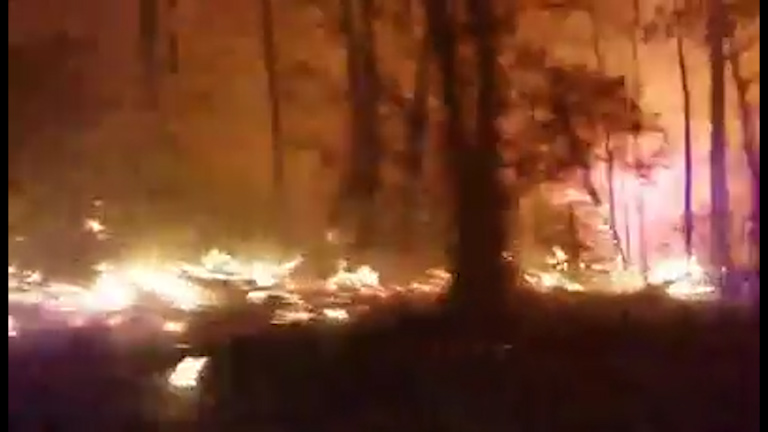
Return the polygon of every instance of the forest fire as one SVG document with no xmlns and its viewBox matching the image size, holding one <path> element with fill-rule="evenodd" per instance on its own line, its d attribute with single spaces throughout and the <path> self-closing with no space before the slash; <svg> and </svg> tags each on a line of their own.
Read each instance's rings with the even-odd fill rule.
<svg viewBox="0 0 768 432">
<path fill-rule="evenodd" d="M 104 264 L 97 266 L 97 275 L 91 284 L 81 286 L 46 280 L 39 272 L 21 271 L 9 265 L 9 303 L 12 311 L 15 305 L 35 305 L 50 314 L 64 314 L 71 318 L 62 322 L 80 326 L 84 322 L 103 322 L 112 328 L 126 321 L 119 316 L 141 310 L 154 310 L 158 316 L 167 315 L 167 311 L 176 311 L 183 316 L 191 312 L 224 307 L 221 298 L 216 296 L 214 287 L 225 281 L 229 292 L 241 292 L 243 300 L 255 307 L 270 309 L 272 325 L 312 322 L 338 323 L 349 321 L 375 305 L 393 298 L 432 299 L 450 284 L 450 273 L 438 268 L 428 270 L 424 276 L 403 285 L 382 282 L 379 273 L 367 264 L 353 269 L 346 261 L 340 261 L 336 272 L 324 279 L 313 280 L 297 276 L 294 271 L 303 260 L 299 258 L 283 262 L 278 261 L 238 259 L 214 249 L 196 264 L 159 262 Z M 559 289 L 572 292 L 601 291 L 616 294 L 636 293 L 645 286 L 637 270 L 627 269 L 619 275 L 613 274 L 613 287 L 599 289 L 586 282 L 577 282 L 563 261 L 567 258 L 561 250 L 555 249 L 550 259 L 551 270 L 531 269 L 524 272 L 524 280 L 535 290 L 545 292 Z M 669 297 L 680 300 L 715 299 L 715 290 L 707 281 L 703 270 L 694 259 L 661 261 L 648 273 L 648 284 L 662 286 Z M 157 330 L 171 335 L 185 333 L 187 326 L 183 319 L 162 319 Z M 22 333 L 24 325 L 9 311 L 9 337 L 15 337 Z"/>
</svg>

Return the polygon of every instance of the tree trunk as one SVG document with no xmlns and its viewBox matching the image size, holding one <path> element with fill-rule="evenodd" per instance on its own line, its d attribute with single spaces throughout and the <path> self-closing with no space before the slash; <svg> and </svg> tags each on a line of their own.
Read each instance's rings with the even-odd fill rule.
<svg viewBox="0 0 768 432">
<path fill-rule="evenodd" d="M 685 172 L 684 183 L 684 219 L 683 228 L 685 249 L 687 258 L 691 259 L 694 253 L 693 248 L 693 234 L 694 226 L 693 203 L 693 171 L 691 121 L 691 106 L 690 93 L 686 60 L 683 37 L 678 28 L 678 33 L 676 36 L 676 47 L 680 77 L 681 89 L 683 101 L 684 127 L 684 168 Z"/>
<path fill-rule="evenodd" d="M 607 132 L 605 138 L 606 166 L 606 178 L 608 189 L 608 205 L 609 209 L 608 220 L 608 224 L 615 247 L 620 256 L 622 262 L 625 266 L 627 263 L 626 257 L 616 225 L 615 191 L 615 187 L 614 183 L 615 179 L 615 161 L 611 145 L 611 136 Z M 592 46 L 597 70 L 601 72 L 605 72 L 605 63 L 600 45 L 600 32 L 599 23 L 593 6 L 590 6 L 587 10 L 592 26 Z M 593 199 L 593 204 L 600 209 L 602 206 L 602 200 L 600 200 L 595 187 L 592 183 L 591 176 L 587 173 L 584 180 L 589 182 L 584 185 L 589 194 L 590 186 L 598 198 L 598 202 Z"/>
<path fill-rule="evenodd" d="M 363 123 L 364 140 L 360 142 L 360 175 L 364 188 L 363 193 L 361 218 L 357 226 L 356 240 L 357 246 L 366 249 L 372 246 L 377 236 L 376 209 L 377 194 L 381 184 L 379 173 L 382 157 L 382 145 L 379 128 L 380 80 L 376 56 L 374 25 L 374 0 L 361 0 L 361 34 L 362 38 L 361 69 L 361 80 Z"/>
<path fill-rule="evenodd" d="M 403 211 L 404 219 L 402 224 L 403 246 L 407 248 L 412 246 L 414 230 L 417 218 L 419 190 L 422 181 L 424 156 L 428 125 L 429 75 L 430 46 L 431 42 L 426 32 L 422 37 L 423 41 L 423 48 L 420 54 L 416 70 L 414 94 L 412 103 L 406 110 L 407 147 L 406 152 L 406 165 L 407 179 L 404 194 L 404 207 Z"/>
<path fill-rule="evenodd" d="M 645 230 L 645 202 L 641 183 L 640 191 L 636 198 L 638 222 L 638 249 L 641 272 L 644 278 L 647 278 L 648 266 L 647 248 Z M 634 74 L 634 100 L 640 100 L 640 76 L 639 55 L 638 36 L 636 33 L 641 27 L 641 12 L 639 0 L 633 0 L 633 14 L 635 34 L 633 34 L 632 41 L 632 59 Z M 633 137 L 633 144 L 637 156 L 641 155 L 640 142 L 636 131 Z M 637 179 L 641 182 L 643 180 Z"/>
<path fill-rule="evenodd" d="M 141 0 L 139 5 L 140 23 L 139 47 L 140 59 L 143 66 L 143 79 L 139 91 L 142 95 L 140 109 L 143 115 L 148 115 L 150 139 L 160 144 L 165 151 L 175 151 L 177 144 L 177 137 L 174 130 L 170 126 L 169 114 L 164 103 L 163 78 L 161 74 L 173 75 L 178 70 L 171 70 L 171 62 L 161 67 L 159 48 L 159 44 L 163 36 L 167 36 L 167 43 L 178 43 L 175 33 L 165 34 L 161 32 L 161 17 L 175 12 L 171 6 L 162 14 L 157 0 Z M 154 194 L 147 195 L 141 193 L 135 194 L 136 190 L 132 190 L 131 198 L 134 202 L 134 207 L 148 205 L 154 206 L 157 202 Z M 178 52 L 169 52 L 169 62 Z"/>
<path fill-rule="evenodd" d="M 591 203 L 598 208 L 602 208 L 602 200 L 596 187 L 591 177 L 589 154 L 586 150 L 586 144 L 582 138 L 578 135 L 574 119 L 572 113 L 567 106 L 567 102 L 564 97 L 565 92 L 558 88 L 558 83 L 553 80 L 554 90 L 551 94 L 551 104 L 553 117 L 553 121 L 558 123 L 558 130 L 563 131 L 565 137 L 570 147 L 570 151 L 581 179 L 581 183 Z"/>
<path fill-rule="evenodd" d="M 725 289 L 726 277 L 730 268 L 731 253 L 729 239 L 730 230 L 729 215 L 729 190 L 727 185 L 725 111 L 725 84 L 724 80 L 725 58 L 723 50 L 723 42 L 725 34 L 725 26 L 724 6 L 721 0 L 710 0 L 709 14 L 707 23 L 711 80 L 711 135 L 710 166 L 711 210 L 712 214 L 711 233 L 711 258 L 713 266 L 718 275 L 720 289 Z"/>
<path fill-rule="evenodd" d="M 750 243 L 750 263 L 758 266 L 759 260 L 760 240 L 759 236 L 760 200 L 760 189 L 759 185 L 760 171 L 756 139 L 758 135 L 753 116 L 751 115 L 747 96 L 750 83 L 742 76 L 738 53 L 731 53 L 728 57 L 732 78 L 735 84 L 742 134 L 742 148 L 751 175 L 751 208 L 749 237 Z"/>
<path fill-rule="evenodd" d="M 563 249 L 567 256 L 567 272 L 572 276 L 576 276 L 580 269 L 582 258 L 583 244 L 581 240 L 575 206 L 570 204 L 567 211 L 567 228 L 568 234 L 567 241 Z"/>
<path fill-rule="evenodd" d="M 628 262 L 632 261 L 632 252 L 633 240 L 631 226 L 629 216 L 631 211 L 628 199 L 626 197 L 623 205 L 623 209 L 625 216 L 624 227 L 625 249 Z"/>
<path fill-rule="evenodd" d="M 502 216 L 502 189 L 497 177 L 498 159 L 498 135 L 495 126 L 498 105 L 496 99 L 494 25 L 492 13 L 487 2 L 471 2 L 468 10 L 477 54 L 477 117 L 474 137 L 469 138 L 465 132 L 456 67 L 457 42 L 456 23 L 449 11 L 450 6 L 445 0 L 427 0 L 430 31 L 442 75 L 443 101 L 447 112 L 446 127 L 447 147 L 445 153 L 455 192 L 455 221 L 457 229 L 457 239 L 452 256 L 454 281 L 449 292 L 449 303 L 459 311 L 483 320 L 493 319 L 506 311 L 508 305 L 502 256 L 505 239 L 504 220 Z"/>
<path fill-rule="evenodd" d="M 284 171 L 285 167 L 284 156 L 284 150 L 282 144 L 282 120 L 278 78 L 276 71 L 277 61 L 272 4 L 272 0 L 261 0 L 262 33 L 264 64 L 267 77 L 268 92 L 270 107 L 270 130 L 272 142 L 272 174 L 274 222 L 278 237 L 284 241 L 285 227 L 282 222 L 285 218 L 285 184 Z"/>
<path fill-rule="evenodd" d="M 351 203 L 355 194 L 355 181 L 354 174 L 355 155 L 361 139 L 361 122 L 359 80 L 360 70 L 359 57 L 359 44 L 354 17 L 353 4 L 351 0 L 340 0 L 341 20 L 341 28 L 346 40 L 346 65 L 349 106 L 349 157 L 337 194 L 335 202 L 331 209 L 330 219 L 329 223 L 333 228 L 337 228 L 341 225 L 346 225 L 346 215 L 351 209 Z"/>
<path fill-rule="evenodd" d="M 355 214 L 354 241 L 356 248 L 365 249 L 370 247 L 375 235 L 375 201 L 380 182 L 379 171 L 382 154 L 381 143 L 378 130 L 379 80 L 376 63 L 373 27 L 373 9 L 372 0 L 363 0 L 360 4 L 360 14 L 355 8 L 355 3 L 350 0 L 341 0 L 342 26 L 347 37 L 347 68 L 349 80 L 352 140 L 347 173 L 344 180 L 335 212 L 338 218 L 341 212 L 349 211 L 352 206 Z"/>
<path fill-rule="evenodd" d="M 139 7 L 139 53 L 143 71 L 144 89 L 144 95 L 146 103 L 150 110 L 156 110 L 159 103 L 158 89 L 157 68 L 157 53 L 159 34 L 159 13 L 157 0 L 140 0 Z"/>
</svg>

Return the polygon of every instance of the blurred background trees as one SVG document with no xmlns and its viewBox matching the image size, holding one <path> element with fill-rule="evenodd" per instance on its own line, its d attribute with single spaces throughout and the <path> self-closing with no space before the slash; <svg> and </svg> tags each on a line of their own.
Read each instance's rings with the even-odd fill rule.
<svg viewBox="0 0 768 432">
<path fill-rule="evenodd" d="M 25 5 L 10 5 L 9 54 L 10 162 L 14 193 L 9 195 L 9 225 L 31 239 L 47 222 L 32 223 L 30 212 L 71 227 L 88 212 L 93 199 L 103 200 L 115 231 L 127 239 L 158 238 L 181 249 L 208 243 L 254 243 L 273 235 L 277 218 L 287 233 L 285 241 L 298 247 L 321 240 L 328 228 L 337 228 L 361 250 L 407 249 L 417 253 L 444 250 L 455 197 L 445 174 L 457 174 L 444 157 L 453 135 L 439 79 L 445 72 L 439 60 L 424 1 L 339 0 L 229 1 L 184 0 L 168 2 L 146 0 L 111 6 L 95 0 L 76 0 L 44 17 L 30 15 Z M 640 258 L 639 244 L 648 244 L 651 261 L 660 242 L 669 238 L 682 216 L 709 211 L 709 192 L 697 178 L 707 173 L 709 147 L 708 44 L 704 37 L 708 9 L 702 4 L 640 1 L 636 12 L 615 2 L 521 0 L 514 3 L 493 2 L 488 12 L 498 31 L 493 39 L 493 90 L 479 77 L 480 49 L 471 12 L 463 9 L 455 18 L 456 82 L 465 137 L 484 142 L 480 118 L 491 115 L 498 132 L 498 171 L 507 199 L 504 228 L 514 230 L 506 246 L 529 251 L 545 237 L 542 254 L 555 242 L 550 234 L 535 234 L 517 227 L 535 224 L 545 231 L 562 232 L 561 244 L 579 238 L 607 261 L 622 255 L 635 264 Z M 754 60 L 759 32 L 759 4 L 746 0 L 730 3 L 722 37 L 733 100 L 723 100 L 726 176 L 715 183 L 731 185 L 730 209 L 733 221 L 758 220 L 757 186 L 759 139 L 753 113 L 759 110 L 759 73 Z M 147 70 L 152 70 L 156 105 L 146 105 Z M 679 234 L 679 247 L 709 257 L 703 248 Z M 681 90 L 680 57 L 686 67 L 688 97 Z M 647 204 L 641 221 L 635 208 L 640 195 Z M 493 102 L 473 103 L 482 92 L 493 93 Z M 39 48 L 59 37 L 68 47 Z M 736 223 L 727 229 L 733 239 L 743 235 Z M 275 195 L 280 195 L 281 217 L 274 218 Z M 746 261 L 735 240 L 734 261 Z M 544 201 L 534 210 L 527 205 L 536 196 Z M 562 231 L 541 223 L 548 216 Z M 742 194 L 740 184 L 753 184 L 752 190 Z M 633 64 L 633 43 L 641 60 Z"/>
</svg>

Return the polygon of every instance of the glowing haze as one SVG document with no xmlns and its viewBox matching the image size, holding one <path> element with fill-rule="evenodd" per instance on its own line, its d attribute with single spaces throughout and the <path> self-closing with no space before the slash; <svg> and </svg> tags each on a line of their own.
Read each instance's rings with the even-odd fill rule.
<svg viewBox="0 0 768 432">
<path fill-rule="evenodd" d="M 219 192 L 212 207 L 223 213 L 235 209 L 254 218 L 269 189 L 270 169 L 269 108 L 258 40 L 260 36 L 256 3 L 250 0 L 203 0 L 179 3 L 174 15 L 161 15 L 161 31 L 177 31 L 183 66 L 175 79 L 162 82 L 163 104 L 179 145 L 205 177 L 197 183 Z M 86 41 L 91 49 L 78 66 L 87 74 L 81 85 L 102 105 L 99 126 L 84 130 L 78 137 L 91 153 L 109 146 L 131 148 L 150 138 L 136 135 L 137 121 L 146 122 L 134 109 L 141 73 L 135 48 L 139 33 L 137 2 L 106 2 L 98 0 L 71 0 L 67 2 L 27 0 L 9 3 L 9 43 L 22 44 L 63 32 Z M 641 188 L 632 173 L 616 174 L 618 227 L 629 224 L 631 237 L 638 234 L 637 201 L 642 194 L 645 204 L 645 229 L 650 259 L 681 251 L 681 236 L 673 230 L 681 221 L 683 207 L 682 102 L 674 41 L 657 41 L 639 44 L 639 75 L 635 75 L 631 55 L 631 9 L 626 2 L 595 0 L 596 16 L 601 25 L 601 42 L 607 73 L 625 76 L 640 87 L 642 106 L 649 112 L 658 113 L 672 143 L 668 163 L 653 173 L 651 182 Z M 299 2 L 285 1 L 275 3 L 278 47 L 285 67 L 300 63 L 321 71 L 328 88 L 344 84 L 343 46 L 337 37 L 322 28 L 322 11 L 300 8 Z M 336 90 L 322 91 L 316 82 L 291 89 L 300 96 L 286 99 L 287 140 L 300 145 L 331 149 L 331 153 L 344 153 L 346 109 Z M 319 214 L 326 214 L 336 179 L 335 170 L 326 170 L 317 152 L 297 152 L 289 157 L 291 176 L 286 217 L 302 239 L 318 238 L 326 227 Z M 594 65 L 590 22 L 583 12 L 562 16 L 538 12 L 526 12 L 519 20 L 519 38 L 544 46 L 558 62 Z M 686 41 L 693 110 L 695 207 L 697 213 L 708 213 L 709 82 L 706 52 L 700 40 Z M 743 225 L 749 211 L 748 174 L 740 148 L 741 141 L 732 85 L 728 82 L 729 171 L 735 260 L 744 260 Z M 402 51 L 393 37 L 391 47 L 382 47 L 382 68 L 398 79 L 412 75 L 413 62 L 391 57 Z M 115 170 L 101 163 L 84 166 L 81 171 L 103 174 L 100 183 L 130 188 L 135 180 L 109 180 Z M 759 74 L 759 44 L 743 56 L 743 67 L 748 75 Z M 697 253 L 706 261 L 706 227 L 702 224 L 697 231 Z M 592 174 L 607 202 L 603 167 L 597 166 Z M 641 1 L 644 19 L 649 19 L 657 1 Z M 749 95 L 755 110 L 759 112 L 759 82 Z M 637 241 L 632 241 L 632 257 L 638 256 Z M 243 201 L 254 202 L 253 207 L 241 208 Z"/>
</svg>

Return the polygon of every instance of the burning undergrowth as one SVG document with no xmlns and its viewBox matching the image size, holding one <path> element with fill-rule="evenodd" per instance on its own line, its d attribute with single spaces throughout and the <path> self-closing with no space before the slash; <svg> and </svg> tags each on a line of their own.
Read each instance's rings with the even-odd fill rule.
<svg viewBox="0 0 768 432">
<path fill-rule="evenodd" d="M 428 269 L 420 276 L 401 283 L 392 275 L 382 276 L 372 264 L 353 267 L 345 260 L 338 261 L 335 271 L 325 277 L 308 277 L 299 270 L 306 261 L 301 255 L 287 260 L 274 260 L 237 258 L 214 248 L 195 263 L 151 260 L 99 264 L 96 268 L 96 277 L 88 284 L 73 284 L 47 279 L 42 273 L 9 267 L 9 338 L 21 335 L 29 328 L 52 326 L 80 326 L 94 324 L 117 327 L 139 322 L 161 333 L 184 334 L 190 317 L 196 313 L 236 307 L 251 307 L 261 312 L 266 324 L 277 325 L 308 323 L 340 324 L 353 320 L 375 307 L 394 302 L 431 303 L 450 283 L 451 275 L 443 268 Z M 647 285 L 637 270 L 570 269 L 564 252 L 556 247 L 547 259 L 547 265 L 526 270 L 523 276 L 528 286 L 538 291 L 602 292 L 616 295 L 640 291 Z M 716 292 L 695 260 L 672 260 L 653 267 L 647 276 L 648 283 L 658 286 L 665 295 L 682 300 L 713 299 Z"/>
</svg>

